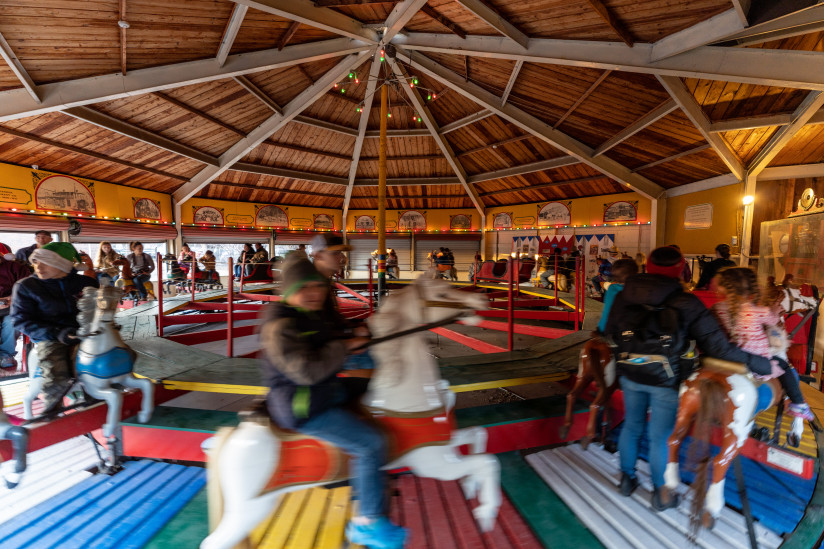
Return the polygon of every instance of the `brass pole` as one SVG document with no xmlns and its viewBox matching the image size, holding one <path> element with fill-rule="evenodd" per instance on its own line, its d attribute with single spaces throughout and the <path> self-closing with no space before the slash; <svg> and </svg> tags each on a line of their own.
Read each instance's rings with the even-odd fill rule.
<svg viewBox="0 0 824 549">
<path fill-rule="evenodd" d="M 385 81 L 381 86 L 381 106 L 380 129 L 379 158 L 378 216 L 377 224 L 378 238 L 378 302 L 381 303 L 386 287 L 386 214 L 385 210 L 386 204 L 387 154 L 387 133 L 388 111 L 388 89 Z"/>
</svg>

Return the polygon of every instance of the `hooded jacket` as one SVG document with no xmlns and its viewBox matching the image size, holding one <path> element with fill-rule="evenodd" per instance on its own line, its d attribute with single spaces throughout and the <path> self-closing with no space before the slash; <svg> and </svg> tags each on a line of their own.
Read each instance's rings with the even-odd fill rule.
<svg viewBox="0 0 824 549">
<path fill-rule="evenodd" d="M 623 291 L 616 296 L 607 323 L 605 333 L 611 336 L 618 348 L 618 352 L 623 352 L 621 333 L 625 326 L 633 324 L 631 315 L 637 315 L 640 307 L 645 305 L 655 307 L 666 305 L 675 309 L 678 314 L 679 337 L 676 339 L 682 343 L 683 349 L 673 349 L 671 353 L 677 356 L 686 352 L 689 340 L 694 340 L 698 348 L 703 354 L 717 358 L 746 364 L 752 372 L 765 375 L 772 371 L 769 359 L 744 352 L 729 341 L 714 315 L 695 295 L 684 292 L 680 282 L 676 279 L 654 274 L 639 274 L 631 277 L 626 281 Z M 673 360 L 671 364 L 675 374 L 670 385 L 675 388 L 693 372 L 683 361 Z"/>
<path fill-rule="evenodd" d="M 40 279 L 35 276 L 30 276 L 15 283 L 12 293 L 11 316 L 14 329 L 23 333 L 35 342 L 44 341 L 58 341 L 61 333 L 66 329 L 77 329 L 79 325 L 76 318 L 78 314 L 77 300 L 86 286 L 99 287 L 98 280 L 72 271 L 65 277 L 54 279 Z"/>
<path fill-rule="evenodd" d="M 716 258 L 707 264 L 703 269 L 696 285 L 696 289 L 703 289 L 707 288 L 714 277 L 720 270 L 726 267 L 735 267 L 736 265 L 732 260 L 724 258 Z"/>
<path fill-rule="evenodd" d="M 0 298 L 7 298 L 11 296 L 14 284 L 19 280 L 28 277 L 31 273 L 27 266 L 17 261 L 13 261 L 2 259 L 0 262 Z M 0 316 L 7 316 L 11 309 L 7 307 L 0 309 Z"/>
</svg>

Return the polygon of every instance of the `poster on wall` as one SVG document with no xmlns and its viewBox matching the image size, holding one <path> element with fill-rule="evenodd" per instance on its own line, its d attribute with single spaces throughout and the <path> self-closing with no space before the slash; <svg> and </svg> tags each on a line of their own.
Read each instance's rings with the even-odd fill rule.
<svg viewBox="0 0 824 549">
<path fill-rule="evenodd" d="M 457 214 L 459 215 L 450 216 L 450 229 L 462 229 L 467 230 L 471 228 L 471 216 L 466 215 L 462 214 Z"/>
<path fill-rule="evenodd" d="M 331 217 L 327 214 L 315 214 L 313 223 L 314 229 L 330 229 L 330 230 L 334 228 L 334 223 Z"/>
<path fill-rule="evenodd" d="M 90 214 L 96 214 L 96 204 L 90 188 L 74 178 L 62 175 L 52 175 L 44 178 L 37 183 L 35 191 L 35 203 L 37 209 L 54 210 L 64 212 L 76 212 Z"/>
<path fill-rule="evenodd" d="M 684 218 L 684 229 L 690 230 L 693 229 L 706 229 L 711 228 L 712 224 L 713 206 L 711 203 L 705 203 L 689 206 L 685 209 Z"/>
<path fill-rule="evenodd" d="M 148 198 L 132 198 L 134 209 L 134 217 L 137 219 L 148 219 L 157 220 L 161 219 L 160 204 L 159 202 Z"/>
<path fill-rule="evenodd" d="M 499 213 L 494 216 L 493 222 L 493 229 L 503 229 L 512 227 L 512 218 L 510 213 Z"/>
<path fill-rule="evenodd" d="M 405 231 L 426 230 L 426 219 L 422 213 L 411 210 L 402 213 L 399 218 L 397 226 L 399 230 Z"/>
<path fill-rule="evenodd" d="M 359 230 L 374 231 L 376 226 L 375 220 L 374 216 L 362 215 L 355 218 L 355 230 Z"/>
<path fill-rule="evenodd" d="M 571 224 L 571 214 L 569 206 L 571 202 L 564 203 L 558 202 L 550 202 L 539 208 L 538 219 L 538 226 L 543 227 L 561 225 L 567 225 Z"/>
<path fill-rule="evenodd" d="M 604 205 L 603 223 L 637 221 L 637 208 L 638 202 L 618 201 L 613 203 Z"/>
<path fill-rule="evenodd" d="M 541 240 L 539 236 L 529 236 L 527 237 L 513 237 L 513 243 L 511 253 L 516 254 L 520 257 L 534 257 L 540 253 Z"/>
<path fill-rule="evenodd" d="M 219 209 L 209 206 L 204 206 L 200 207 L 195 207 L 193 215 L 193 223 L 197 224 L 201 223 L 208 224 L 215 224 L 220 225 L 224 224 L 223 217 L 223 209 Z"/>
<path fill-rule="evenodd" d="M 276 228 L 288 228 L 289 224 L 288 217 L 284 210 L 274 205 L 267 205 L 265 206 L 256 206 L 256 212 L 255 225 L 260 226 Z"/>
</svg>

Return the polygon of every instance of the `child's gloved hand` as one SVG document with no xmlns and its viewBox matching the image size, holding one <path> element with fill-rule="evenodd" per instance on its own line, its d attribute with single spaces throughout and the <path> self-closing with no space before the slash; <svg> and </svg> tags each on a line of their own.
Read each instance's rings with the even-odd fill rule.
<svg viewBox="0 0 824 549">
<path fill-rule="evenodd" d="M 62 329 L 58 335 L 58 341 L 66 345 L 72 345 L 76 343 L 78 339 L 76 335 L 77 329 L 72 327 L 68 327 L 63 329 Z"/>
</svg>

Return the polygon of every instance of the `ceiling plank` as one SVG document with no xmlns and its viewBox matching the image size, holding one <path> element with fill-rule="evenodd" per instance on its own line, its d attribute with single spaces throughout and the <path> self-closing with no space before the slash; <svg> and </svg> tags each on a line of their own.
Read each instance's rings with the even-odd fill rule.
<svg viewBox="0 0 824 549">
<path fill-rule="evenodd" d="M 288 143 L 283 143 L 267 139 L 261 145 L 309 154 L 342 160 L 350 160 L 350 156 L 331 152 L 314 149 Z"/>
<path fill-rule="evenodd" d="M 407 178 L 387 178 L 387 186 L 425 186 L 448 185 L 460 185 L 461 183 L 457 177 L 411 177 Z M 379 186 L 379 179 L 357 179 L 355 186 L 362 187 Z M 464 198 L 464 194 L 457 197 Z"/>
<path fill-rule="evenodd" d="M 596 157 L 606 152 L 669 114 L 679 108 L 674 100 L 668 100 L 637 120 L 629 126 L 598 147 L 592 155 Z"/>
<path fill-rule="evenodd" d="M 223 66 L 231 50 L 246 14 L 248 10 L 248 6 L 240 4 L 234 4 L 233 9 L 224 31 L 216 56 L 219 66 Z"/>
<path fill-rule="evenodd" d="M 820 31 L 824 29 L 824 4 L 819 3 L 804 9 L 798 10 L 770 20 L 753 25 L 731 36 L 718 44 L 720 45 L 733 45 L 744 46 L 757 44 Z"/>
<path fill-rule="evenodd" d="M 618 36 L 627 46 L 632 47 L 635 41 L 634 38 L 623 23 L 599 0 L 587 0 L 588 2 L 605 22 Z"/>
<path fill-rule="evenodd" d="M 462 38 L 466 38 L 467 34 L 462 28 L 446 17 L 442 15 L 431 7 L 425 4 L 421 8 L 421 12 L 425 14 L 446 28 L 451 32 Z"/>
<path fill-rule="evenodd" d="M 216 166 L 218 161 L 216 157 L 148 130 L 112 116 L 85 106 L 68 108 L 62 112 L 83 121 L 122 135 L 208 165 Z"/>
<path fill-rule="evenodd" d="M 467 174 L 446 138 L 441 135 L 436 120 L 419 94 L 417 88 L 401 85 L 408 97 L 447 160 L 473 204 L 481 216 L 485 215 L 484 205 L 474 187 L 469 183 Z M 399 80 L 405 82 L 408 76 L 402 67 L 392 57 L 387 59 L 394 73 Z"/>
<path fill-rule="evenodd" d="M 468 36 L 465 40 L 449 34 L 409 33 L 395 37 L 394 44 L 408 51 L 422 51 L 487 58 L 514 60 L 522 59 L 526 62 L 554 64 L 640 73 L 738 82 L 769 86 L 824 90 L 824 56 L 817 52 L 771 49 L 738 48 L 703 46 L 675 56 L 656 61 L 650 61 L 652 44 L 636 43 L 631 49 L 620 43 L 530 38 L 527 49 L 523 49 L 502 38 L 491 36 Z"/>
<path fill-rule="evenodd" d="M 740 183 L 740 179 L 731 173 L 722 175 L 703 180 L 682 185 L 672 188 L 667 191 L 667 198 L 689 194 L 702 191 L 709 190 L 726 186 L 735 185 Z"/>
<path fill-rule="evenodd" d="M 430 135 L 429 131 L 425 128 L 417 128 L 413 129 L 405 129 L 387 130 L 387 137 L 392 138 L 419 137 L 425 137 Z M 366 138 L 380 138 L 380 130 L 370 130 L 366 132 Z"/>
<path fill-rule="evenodd" d="M 605 70 L 575 102 L 558 120 L 552 127 L 557 129 L 582 103 L 583 103 L 612 72 L 611 70 Z"/>
<path fill-rule="evenodd" d="M 203 188 L 228 169 L 233 164 L 242 158 L 258 145 L 288 123 L 324 94 L 327 89 L 350 70 L 364 61 L 367 52 L 347 56 L 334 67 L 317 80 L 314 84 L 306 88 L 284 107 L 282 113 L 275 113 L 263 122 L 245 137 L 237 142 L 219 157 L 217 166 L 208 166 L 179 188 L 173 194 L 174 200 L 178 203 L 182 203 L 194 196 Z"/>
<path fill-rule="evenodd" d="M 317 7 L 311 0 L 231 0 L 237 3 L 242 4 L 257 10 L 302 23 L 312 27 L 366 42 L 374 45 L 379 41 L 377 34 L 374 30 L 365 27 L 362 23 L 339 12 L 328 8 Z"/>
<path fill-rule="evenodd" d="M 223 128 L 241 136 L 245 134 L 240 130 L 216 118 L 177 99 L 167 94 L 161 92 L 157 92 L 152 94 L 152 95 L 187 111 L 199 117 Z"/>
<path fill-rule="evenodd" d="M 462 82 L 461 77 L 430 59 L 418 55 L 412 60 L 407 53 L 400 49 L 399 53 L 405 61 L 432 77 L 442 82 L 465 97 L 475 102 L 514 124 L 523 130 L 539 138 L 601 172 L 651 198 L 656 198 L 664 192 L 663 188 L 642 176 L 635 174 L 617 162 L 605 156 L 593 157 L 591 148 L 510 104 L 501 107 L 499 97 L 472 83 Z"/>
<path fill-rule="evenodd" d="M 422 6 L 426 5 L 427 0 L 403 0 L 396 4 L 384 23 L 384 31 L 382 39 L 382 43 L 387 43 L 391 41 L 393 37 L 399 33 L 403 28 L 418 12 Z"/>
<path fill-rule="evenodd" d="M 38 104 L 41 102 L 40 98 L 36 90 L 36 86 L 28 73 L 12 50 L 10 46 L 0 32 L 0 57 L 2 57 L 16 77 L 21 83 L 26 91 L 34 102 Z"/>
<path fill-rule="evenodd" d="M 524 61 L 520 60 L 516 61 L 507 84 L 501 97 L 501 105 L 505 105 L 513 87 L 523 66 Z"/>
<path fill-rule="evenodd" d="M 710 123 L 702 108 L 697 102 L 692 94 L 686 87 L 680 78 L 660 75 L 656 77 L 681 109 L 734 175 L 740 179 L 744 179 L 744 168 L 741 161 L 723 137 L 709 131 Z"/>
<path fill-rule="evenodd" d="M 456 154 L 459 157 L 468 156 L 480 152 L 485 151 L 491 148 L 494 149 L 500 146 L 522 141 L 528 139 L 534 138 L 533 134 L 527 133 L 522 135 L 516 136 L 492 143 L 486 144 Z"/>
<path fill-rule="evenodd" d="M 300 190 L 278 187 L 269 187 L 256 184 L 249 184 L 221 181 L 213 181 L 212 186 L 222 186 L 247 189 L 258 191 L 277 192 L 291 195 L 308 196 L 342 199 L 343 195 L 332 194 L 328 192 L 317 192 Z"/>
<path fill-rule="evenodd" d="M 71 80 L 38 86 L 42 103 L 35 102 L 26 90 L 13 90 L 0 92 L 0 122 L 61 110 L 71 107 L 118 99 L 157 91 L 223 79 L 245 74 L 288 67 L 302 63 L 338 57 L 367 50 L 370 46 L 345 38 L 290 46 L 279 52 L 275 49 L 239 54 L 229 56 L 223 67 L 218 66 L 213 58 L 154 67 L 130 71 L 127 76 L 120 73 Z"/>
<path fill-rule="evenodd" d="M 282 114 L 282 108 L 264 92 L 245 76 L 241 75 L 233 77 L 233 80 L 250 93 L 272 111 L 278 114 Z"/>
<path fill-rule="evenodd" d="M 121 165 L 133 169 L 176 180 L 183 181 L 187 180 L 188 178 L 160 170 L 148 167 L 144 165 L 134 163 L 87 149 L 61 143 L 32 134 L 0 126 L 0 133 L 4 133 L 16 137 L 36 142 L 45 145 L 72 152 L 93 158 Z"/>
<path fill-rule="evenodd" d="M 752 161 L 748 169 L 748 176 L 758 176 L 803 127 L 807 122 L 824 104 L 824 92 L 814 91 L 809 93 L 793 113 L 793 120 L 790 124 L 783 126 L 775 132 L 768 142 Z"/>
<path fill-rule="evenodd" d="M 494 29 L 502 35 L 512 41 L 524 48 L 526 48 L 530 38 L 522 32 L 494 10 L 488 6 L 481 0 L 456 0 L 456 2 Z"/>
<path fill-rule="evenodd" d="M 295 21 L 290 24 L 278 41 L 277 48 L 280 52 L 288 43 L 292 38 L 302 23 Z"/>
<path fill-rule="evenodd" d="M 652 45 L 652 50 L 650 60 L 654 62 L 721 40 L 744 29 L 745 25 L 741 20 L 738 12 L 734 9 L 730 9 L 707 20 L 660 39 Z"/>
<path fill-rule="evenodd" d="M 396 3 L 398 0 L 315 0 L 314 2 L 317 7 L 334 7 L 345 6 L 360 5 Z"/>
<path fill-rule="evenodd" d="M 494 115 L 493 113 L 487 110 L 483 110 L 467 116 L 443 126 L 440 129 L 442 135 L 446 134 L 486 118 Z"/>
</svg>

